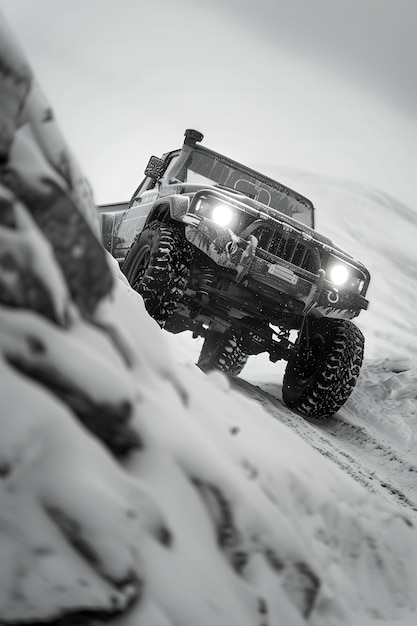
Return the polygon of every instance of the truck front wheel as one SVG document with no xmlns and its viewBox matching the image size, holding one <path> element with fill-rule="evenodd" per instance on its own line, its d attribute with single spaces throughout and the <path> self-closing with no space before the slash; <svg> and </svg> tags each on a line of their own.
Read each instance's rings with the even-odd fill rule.
<svg viewBox="0 0 417 626">
<path fill-rule="evenodd" d="M 300 344 L 300 351 L 293 354 L 287 364 L 284 376 L 282 393 L 285 405 L 307 419 L 322 420 L 330 417 L 344 404 L 352 392 L 358 378 L 363 358 L 364 338 L 360 330 L 349 320 L 320 318 L 307 321 L 307 328 L 303 333 Z"/>
<path fill-rule="evenodd" d="M 142 232 L 127 256 L 123 270 L 131 286 L 142 296 L 148 313 L 163 327 L 169 317 L 178 306 L 180 300 L 184 294 L 190 275 L 190 267 L 192 251 L 179 226 L 154 222 Z"/>
</svg>

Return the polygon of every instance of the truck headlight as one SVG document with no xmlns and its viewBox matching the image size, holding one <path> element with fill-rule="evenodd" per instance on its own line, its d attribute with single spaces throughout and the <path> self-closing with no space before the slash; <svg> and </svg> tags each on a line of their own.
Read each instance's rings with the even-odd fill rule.
<svg viewBox="0 0 417 626">
<path fill-rule="evenodd" d="M 222 226 L 228 227 L 234 222 L 235 214 L 231 207 L 223 204 L 218 204 L 213 207 L 212 212 L 212 219 L 218 224 Z"/>
<path fill-rule="evenodd" d="M 344 265 L 340 264 L 336 264 L 330 269 L 329 274 L 330 280 L 336 285 L 341 286 L 345 284 L 349 279 L 350 275 L 349 269 Z"/>
</svg>

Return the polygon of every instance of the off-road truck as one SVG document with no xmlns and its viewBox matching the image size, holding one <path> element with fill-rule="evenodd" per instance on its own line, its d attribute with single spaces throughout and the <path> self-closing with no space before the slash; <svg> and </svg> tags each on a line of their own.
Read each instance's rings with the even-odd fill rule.
<svg viewBox="0 0 417 626">
<path fill-rule="evenodd" d="M 314 206 L 310 200 L 286 186 L 200 144 L 204 136 L 196 130 L 187 130 L 182 148 L 150 159 L 144 177 L 126 209 L 102 211 L 103 242 L 119 262 L 130 284 L 142 295 L 148 312 L 167 331 L 177 333 L 187 330 L 205 339 L 197 364 L 205 372 L 216 368 L 234 376 L 240 373 L 250 355 L 267 352 L 271 361 L 287 360 L 282 392 L 285 405 L 307 418 L 324 419 L 335 413 L 347 399 L 355 386 L 363 359 L 364 337 L 352 320 L 369 305 L 365 297 L 370 279 L 368 269 L 314 230 Z"/>
</svg>

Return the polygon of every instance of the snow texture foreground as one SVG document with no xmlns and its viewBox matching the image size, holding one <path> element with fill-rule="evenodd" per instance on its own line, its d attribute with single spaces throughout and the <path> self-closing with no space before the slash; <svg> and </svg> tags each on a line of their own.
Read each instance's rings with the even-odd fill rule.
<svg viewBox="0 0 417 626">
<path fill-rule="evenodd" d="M 0 147 L 2 151 L 0 198 L 0 386 L 1 390 L 0 445 L 0 624 L 93 623 L 112 616 L 118 625 L 143 626 L 231 626 L 370 624 L 377 620 L 404 625 L 414 623 L 417 597 L 417 534 L 415 526 L 400 510 L 358 484 L 255 402 L 234 391 L 221 373 L 206 377 L 196 367 L 177 362 L 155 322 L 148 317 L 139 295 L 132 291 L 98 242 L 96 218 L 88 188 L 57 131 L 51 111 L 40 94 L 24 59 L 2 24 L 0 35 Z"/>
</svg>

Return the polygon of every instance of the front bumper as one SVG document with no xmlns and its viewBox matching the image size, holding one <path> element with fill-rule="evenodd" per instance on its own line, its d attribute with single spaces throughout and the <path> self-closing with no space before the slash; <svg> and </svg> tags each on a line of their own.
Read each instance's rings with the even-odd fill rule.
<svg viewBox="0 0 417 626">
<path fill-rule="evenodd" d="M 352 319 L 368 306 L 368 302 L 361 294 L 350 291 L 337 290 L 331 282 L 325 279 L 324 271 L 320 270 L 316 275 L 275 256 L 273 262 L 262 258 L 261 251 L 257 254 L 257 239 L 251 235 L 245 240 L 235 234 L 230 230 L 206 218 L 188 212 L 184 217 L 186 239 L 205 254 L 220 267 L 236 271 L 235 281 L 246 286 L 251 279 L 268 288 L 269 294 L 271 290 L 304 304 L 304 312 L 314 307 L 325 316 Z"/>
</svg>

